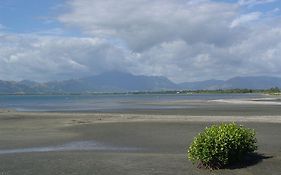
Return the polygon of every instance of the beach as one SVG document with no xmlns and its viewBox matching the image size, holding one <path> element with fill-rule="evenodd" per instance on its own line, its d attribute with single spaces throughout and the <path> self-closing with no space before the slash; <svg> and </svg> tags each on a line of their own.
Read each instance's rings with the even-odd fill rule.
<svg viewBox="0 0 281 175">
<path fill-rule="evenodd" d="M 245 103 L 240 107 L 235 104 L 222 104 L 214 109 L 209 107 L 217 105 L 222 102 L 208 102 L 209 104 L 199 112 L 193 112 L 188 109 L 144 110 L 128 110 L 111 112 L 19 112 L 12 110 L 0 110 L 0 174 L 10 175 L 39 174 L 115 174 L 184 174 L 256 174 L 279 174 L 281 170 L 281 141 L 280 137 L 281 127 L 281 117 L 277 105 L 253 104 L 245 108 Z M 213 171 L 198 169 L 187 158 L 187 149 L 195 136 L 206 127 L 220 122 L 235 122 L 256 130 L 258 142 L 258 156 L 251 157 L 249 162 L 226 169 Z M 222 115 L 224 110 L 227 114 L 230 108 L 233 115 Z M 246 115 L 240 115 L 244 110 L 252 111 Z M 262 115 L 258 114 L 260 109 L 265 109 Z"/>
<path fill-rule="evenodd" d="M 0 175 L 281 175 L 281 5 L 280 0 L 111 0 L 0 0 Z"/>
</svg>

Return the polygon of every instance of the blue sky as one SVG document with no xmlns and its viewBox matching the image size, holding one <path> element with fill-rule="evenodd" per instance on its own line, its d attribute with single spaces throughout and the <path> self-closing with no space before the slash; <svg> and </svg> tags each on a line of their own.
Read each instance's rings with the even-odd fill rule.
<svg viewBox="0 0 281 175">
<path fill-rule="evenodd" d="M 191 81 L 210 79 L 226 79 L 235 76 L 248 76 L 263 75 L 278 76 L 281 72 L 275 63 L 281 63 L 280 53 L 281 43 L 280 29 L 281 15 L 281 0 L 176 0 L 172 1 L 166 0 L 122 0 L 118 1 L 110 0 L 106 1 L 98 0 L 46 0 L 42 1 L 34 0 L 0 0 L 0 79 L 11 80 L 31 79 L 41 81 L 75 78 L 97 74 L 107 71 L 116 70 L 145 75 L 160 75 L 165 76 L 176 82 Z"/>
<path fill-rule="evenodd" d="M 0 20 L 2 24 L 7 27 L 9 31 L 14 32 L 31 32 L 49 29 L 50 28 L 55 28 L 61 26 L 54 20 L 56 13 L 56 6 L 58 6 L 58 2 L 62 2 L 64 1 L 52 0 L 39 1 L 37 0 L 1 0 L 0 5 Z"/>
</svg>

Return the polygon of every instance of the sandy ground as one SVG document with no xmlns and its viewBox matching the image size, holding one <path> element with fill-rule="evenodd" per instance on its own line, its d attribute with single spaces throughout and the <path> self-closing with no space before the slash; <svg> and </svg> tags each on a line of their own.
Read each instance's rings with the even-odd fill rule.
<svg viewBox="0 0 281 175">
<path fill-rule="evenodd" d="M 263 174 L 280 174 L 281 170 L 281 141 L 280 137 L 281 127 L 281 118 L 276 107 L 275 115 L 239 116 L 219 116 L 215 117 L 210 115 L 206 111 L 205 115 L 192 115 L 192 113 L 184 115 L 180 113 L 173 114 L 174 110 L 161 115 L 155 115 L 156 112 L 146 111 L 137 112 L 132 114 L 128 111 L 124 113 L 33 113 L 18 112 L 6 110 L 0 111 L 0 175 L 39 175 L 50 174 L 54 175 L 59 174 L 90 174 L 113 175 L 120 174 L 124 175 L 177 174 L 191 175 L 195 174 L 251 174 L 256 175 Z M 256 130 L 259 145 L 258 154 L 263 155 L 252 158 L 250 163 L 236 166 L 230 169 L 211 171 L 198 169 L 187 160 L 186 155 L 187 148 L 195 136 L 206 127 L 214 123 L 227 122 L 231 122 L 235 121 Z M 86 145 L 69 144 L 72 143 L 85 143 L 84 142 L 97 143 L 105 149 L 100 149 L 94 145 L 88 149 L 83 149 Z M 69 150 L 60 149 L 66 145 L 68 145 Z M 50 148 L 50 152 L 46 151 Z"/>
<path fill-rule="evenodd" d="M 247 104 L 258 105 L 256 104 L 265 105 L 279 105 L 279 106 L 281 105 L 281 101 L 280 98 L 258 98 L 256 99 L 226 99 L 212 100 L 212 102 L 226 103 L 235 104 Z"/>
</svg>

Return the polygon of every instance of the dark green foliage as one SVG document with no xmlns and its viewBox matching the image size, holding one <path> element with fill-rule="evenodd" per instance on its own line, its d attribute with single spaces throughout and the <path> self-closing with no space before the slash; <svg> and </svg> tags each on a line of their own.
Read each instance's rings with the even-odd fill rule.
<svg viewBox="0 0 281 175">
<path fill-rule="evenodd" d="M 261 93 L 270 94 L 279 93 L 281 92 L 279 88 L 277 87 L 272 87 L 274 88 L 266 89 L 238 89 L 240 88 L 234 89 L 226 89 L 208 90 L 177 90 L 159 91 L 143 91 L 133 92 L 129 92 L 129 94 L 184 94 L 182 95 L 191 94 L 236 94 L 255 93 Z"/>
<path fill-rule="evenodd" d="M 188 150 L 188 158 L 194 163 L 198 163 L 198 166 L 212 169 L 225 167 L 227 165 L 241 161 L 245 155 L 245 154 L 253 152 L 257 150 L 255 134 L 255 131 L 251 129 L 245 128 L 243 126 L 233 123 L 228 124 L 214 125 L 209 128 L 207 128 L 195 138 L 193 142 L 190 146 Z"/>
<path fill-rule="evenodd" d="M 270 94 L 271 93 L 280 93 L 281 92 L 279 88 L 278 87 L 274 87 L 268 90 Z"/>
</svg>

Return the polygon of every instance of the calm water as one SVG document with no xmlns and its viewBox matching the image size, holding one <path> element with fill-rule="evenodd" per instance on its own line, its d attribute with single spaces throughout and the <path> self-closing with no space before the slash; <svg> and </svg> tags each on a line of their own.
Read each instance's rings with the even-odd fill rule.
<svg viewBox="0 0 281 175">
<path fill-rule="evenodd" d="M 189 106 L 172 105 L 174 106 L 162 105 L 156 103 L 158 102 L 165 102 L 181 100 L 204 100 L 227 99 L 256 98 L 263 96 L 260 94 L 201 94 L 179 95 L 175 94 L 171 95 L 154 95 L 148 94 L 150 95 L 4 95 L 0 96 L 0 108 L 10 109 L 14 109 L 18 111 L 108 111 L 112 110 L 133 109 L 149 109 L 172 108 L 185 108 Z"/>
</svg>

